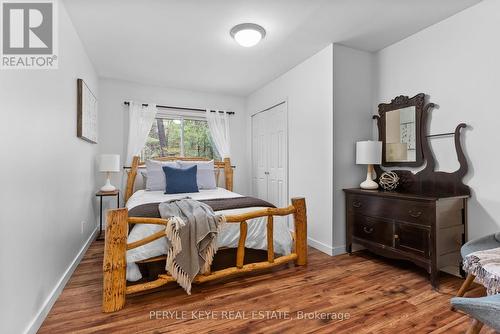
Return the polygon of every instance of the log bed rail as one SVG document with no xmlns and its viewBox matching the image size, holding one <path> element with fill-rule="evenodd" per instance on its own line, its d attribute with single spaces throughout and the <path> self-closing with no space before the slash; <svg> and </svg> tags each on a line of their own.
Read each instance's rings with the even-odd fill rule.
<svg viewBox="0 0 500 334">
<path fill-rule="evenodd" d="M 307 226 L 306 203 L 304 198 L 292 198 L 289 206 L 285 208 L 267 208 L 240 214 L 225 216 L 226 223 L 239 224 L 240 232 L 235 266 L 215 271 L 197 275 L 192 283 L 203 283 L 225 277 L 274 267 L 290 262 L 294 262 L 298 265 L 302 266 L 307 264 Z M 127 243 L 129 225 L 140 224 L 147 224 L 168 225 L 168 220 L 159 218 L 129 217 L 127 208 L 121 208 L 107 211 L 103 267 L 103 290 L 102 309 L 105 313 L 118 311 L 125 306 L 126 295 L 154 289 L 175 281 L 168 273 L 160 274 L 156 280 L 144 283 L 127 286 L 126 275 L 126 251 L 152 242 L 165 236 L 165 229 L 131 243 Z M 247 231 L 247 221 L 259 217 L 267 217 L 266 235 L 267 241 L 267 261 L 244 264 L 245 246 Z M 274 216 L 287 216 L 294 215 L 294 230 L 293 234 L 294 246 L 291 254 L 275 257 L 273 243 Z M 229 158 L 225 158 L 223 162 L 215 162 L 216 168 L 224 169 L 226 189 L 232 191 L 233 181 L 233 173 Z M 126 201 L 132 194 L 137 170 L 140 164 L 138 157 L 134 157 L 131 169 L 128 173 L 126 196 Z M 160 256 L 140 261 L 143 263 L 164 260 L 166 256 Z M 191 158 L 181 158 L 182 160 L 203 160 Z M 158 160 L 171 160 L 175 158 L 166 158 Z"/>
<path fill-rule="evenodd" d="M 236 262 L 235 266 L 212 272 L 197 275 L 192 283 L 202 283 L 228 276 L 270 268 L 294 261 L 298 265 L 307 265 L 307 228 L 306 207 L 305 198 L 293 198 L 291 205 L 285 208 L 269 208 L 241 214 L 225 216 L 226 223 L 236 223 L 240 225 L 240 236 L 237 249 Z M 126 281 L 126 251 L 154 241 L 165 236 L 165 230 L 154 233 L 140 240 L 127 244 L 128 228 L 129 224 L 148 224 L 167 225 L 168 220 L 157 218 L 129 217 L 127 208 L 108 210 L 107 219 L 103 267 L 103 302 L 102 306 L 104 312 L 116 312 L 125 306 L 126 295 L 154 289 L 175 281 L 169 274 L 162 274 L 154 281 L 127 286 Z M 247 220 L 260 217 L 267 217 L 267 261 L 244 264 L 245 244 L 247 233 Z M 273 245 L 273 234 L 274 216 L 286 216 L 293 215 L 295 231 L 294 248 L 292 254 L 275 257 Z M 161 256 L 143 261 L 145 262 L 157 261 L 166 258 Z"/>
</svg>

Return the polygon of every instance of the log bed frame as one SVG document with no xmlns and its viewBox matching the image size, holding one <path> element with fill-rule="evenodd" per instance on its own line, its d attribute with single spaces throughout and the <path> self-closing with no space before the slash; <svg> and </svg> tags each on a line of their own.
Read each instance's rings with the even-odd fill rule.
<svg viewBox="0 0 500 334">
<path fill-rule="evenodd" d="M 227 223 L 238 223 L 240 227 L 240 236 L 237 251 L 235 266 L 203 274 L 197 275 L 192 283 L 202 283 L 229 276 L 275 267 L 292 261 L 301 266 L 306 265 L 307 261 L 307 228 L 306 205 L 304 198 L 291 198 L 291 205 L 285 208 L 267 208 L 241 214 L 224 216 Z M 127 207 L 107 211 L 103 271 L 103 291 L 102 308 L 103 312 L 114 312 L 122 309 L 125 305 L 126 296 L 132 294 L 157 288 L 175 281 L 168 273 L 160 274 L 156 280 L 127 286 L 126 275 L 126 250 L 136 248 L 165 236 L 164 231 L 160 231 L 133 243 L 127 243 L 129 224 L 148 224 L 167 225 L 167 220 L 158 218 L 129 217 Z M 245 244 L 247 233 L 247 220 L 267 216 L 267 261 L 244 264 Z M 275 257 L 273 245 L 273 217 L 293 215 L 295 231 L 292 235 L 294 242 L 292 254 Z M 218 180 L 220 169 L 224 170 L 225 188 L 232 191 L 233 185 L 233 172 L 229 157 L 214 163 Z M 136 175 L 138 170 L 142 165 L 139 161 L 139 157 L 134 157 L 132 165 L 128 172 L 125 196 L 126 202 L 132 194 Z M 170 157 L 154 159 L 156 160 L 174 160 L 195 161 L 206 160 L 201 158 Z M 165 260 L 165 255 L 140 261 L 142 263 L 160 261 Z"/>
</svg>

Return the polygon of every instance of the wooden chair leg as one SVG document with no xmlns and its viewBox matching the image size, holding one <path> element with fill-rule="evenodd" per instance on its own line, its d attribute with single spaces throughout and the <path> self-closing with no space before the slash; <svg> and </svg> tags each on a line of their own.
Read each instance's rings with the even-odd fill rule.
<svg viewBox="0 0 500 334">
<path fill-rule="evenodd" d="M 475 319 L 474 318 L 471 325 L 468 329 L 466 333 L 467 334 L 479 334 L 483 326 L 483 323 Z"/>
<path fill-rule="evenodd" d="M 465 295 L 465 294 L 469 289 L 473 282 L 475 278 L 475 275 L 469 273 L 466 278 L 464 282 L 460 288 L 456 296 L 459 297 L 461 297 Z"/>
</svg>

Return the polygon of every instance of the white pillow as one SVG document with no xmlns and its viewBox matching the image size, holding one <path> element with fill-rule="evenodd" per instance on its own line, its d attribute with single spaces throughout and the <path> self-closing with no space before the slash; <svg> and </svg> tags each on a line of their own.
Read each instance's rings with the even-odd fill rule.
<svg viewBox="0 0 500 334">
<path fill-rule="evenodd" d="M 199 189 L 216 189 L 217 187 L 215 177 L 214 165 L 214 161 L 213 160 L 209 161 L 177 161 L 180 167 L 185 168 L 191 167 L 195 165 L 197 166 L 197 184 Z"/>
<path fill-rule="evenodd" d="M 165 175 L 162 167 L 167 166 L 177 168 L 179 168 L 179 164 L 175 161 L 165 161 L 147 160 L 146 163 L 147 178 L 146 179 L 146 190 L 153 191 L 159 191 L 157 190 L 165 191 L 166 185 Z"/>
</svg>

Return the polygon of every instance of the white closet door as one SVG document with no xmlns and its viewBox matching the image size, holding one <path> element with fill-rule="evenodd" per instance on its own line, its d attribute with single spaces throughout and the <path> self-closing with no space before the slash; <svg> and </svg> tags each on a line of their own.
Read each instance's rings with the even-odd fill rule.
<svg viewBox="0 0 500 334">
<path fill-rule="evenodd" d="M 252 131 L 253 169 L 253 192 L 254 196 L 264 199 L 277 206 L 282 207 L 286 206 L 288 202 L 287 193 L 287 145 L 286 122 L 286 104 L 283 103 L 268 110 L 252 116 Z"/>
<path fill-rule="evenodd" d="M 268 119 L 267 124 L 268 168 L 267 166 L 268 186 L 268 201 L 273 204 L 279 207 L 283 207 L 286 206 L 288 200 L 286 197 L 286 157 L 287 153 L 286 144 L 286 114 L 286 104 L 281 104 L 264 113 Z"/>
<path fill-rule="evenodd" d="M 267 186 L 267 160 L 268 156 L 267 152 L 265 124 L 265 119 L 262 114 L 258 114 L 252 117 L 252 181 L 253 195 L 258 198 L 265 200 L 267 200 L 267 195 L 268 191 Z"/>
</svg>

